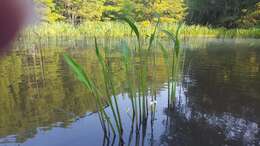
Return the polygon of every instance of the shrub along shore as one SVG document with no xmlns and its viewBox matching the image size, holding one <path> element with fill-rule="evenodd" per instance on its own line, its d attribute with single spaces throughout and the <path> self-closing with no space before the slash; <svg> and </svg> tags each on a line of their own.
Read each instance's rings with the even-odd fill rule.
<svg viewBox="0 0 260 146">
<path fill-rule="evenodd" d="M 81 24 L 77 26 L 74 26 L 70 24 L 60 22 L 50 24 L 46 23 L 41 24 L 28 27 L 21 35 L 22 38 L 43 37 L 43 38 L 48 37 L 58 37 L 56 38 L 62 37 L 73 38 L 75 39 L 83 37 L 115 37 L 113 38 L 120 37 L 130 37 L 134 36 L 130 29 L 126 24 L 119 22 L 109 21 L 111 22 L 102 22 L 88 22 Z M 188 25 L 184 24 L 181 31 L 181 37 L 201 37 L 224 38 L 260 38 L 260 28 L 237 29 L 217 28 L 212 28 L 208 26 L 192 25 Z M 155 24 L 146 21 L 137 24 L 141 31 L 141 35 L 145 37 L 149 37 L 153 30 Z M 175 32 L 177 28 L 178 24 L 161 23 L 159 28 L 174 32 Z M 165 35 L 162 33 L 158 35 L 162 37 Z"/>
</svg>

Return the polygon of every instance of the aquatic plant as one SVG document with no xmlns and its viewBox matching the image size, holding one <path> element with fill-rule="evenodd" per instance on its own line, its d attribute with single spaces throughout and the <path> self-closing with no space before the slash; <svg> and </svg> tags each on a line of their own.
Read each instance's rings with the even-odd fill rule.
<svg viewBox="0 0 260 146">
<path fill-rule="evenodd" d="M 122 130 L 123 132 L 121 118 L 120 114 L 117 100 L 114 86 L 113 85 L 113 77 L 109 68 L 109 64 L 107 64 L 106 65 L 105 60 L 101 54 L 97 43 L 97 39 L 95 37 L 95 41 L 96 55 L 101 66 L 103 75 L 104 77 L 104 83 L 106 90 L 106 95 L 108 98 L 108 102 L 112 111 L 114 120 L 115 120 L 117 129 L 120 136 L 121 134 L 122 136 Z M 111 97 L 111 94 L 114 100 L 114 104 L 110 97 Z M 105 52 L 107 52 L 106 50 Z"/>
<path fill-rule="evenodd" d="M 120 19 L 127 24 L 135 35 L 137 42 L 136 46 L 134 48 L 130 48 L 126 42 L 122 41 L 119 45 L 124 70 L 127 81 L 127 92 L 131 101 L 132 121 L 131 129 L 132 133 L 135 125 L 136 136 L 140 135 L 139 131 L 145 132 L 146 127 L 149 114 L 149 99 L 150 101 L 148 85 L 149 67 L 149 62 L 151 62 L 153 67 L 151 71 L 153 73 L 152 78 L 155 78 L 155 59 L 156 61 L 155 50 L 152 46 L 155 40 L 160 20 L 156 23 L 150 36 L 148 47 L 146 48 L 141 38 L 141 34 L 138 27 L 132 19 L 128 17 L 121 17 Z M 80 81 L 84 84 L 86 88 L 92 92 L 96 99 L 97 103 L 97 107 L 101 124 L 105 133 L 111 128 L 114 134 L 116 132 L 113 123 L 114 120 L 121 145 L 124 142 L 123 137 L 123 122 L 121 119 L 120 110 L 117 99 L 116 90 L 113 81 L 113 73 L 110 62 L 110 49 L 105 47 L 102 51 L 98 46 L 97 38 L 95 36 L 95 48 L 96 56 L 102 72 L 104 81 L 105 95 L 108 100 L 107 102 L 112 112 L 112 116 L 109 117 L 107 113 L 104 109 L 104 105 L 101 99 L 103 95 L 90 78 L 84 71 L 81 66 L 74 61 L 69 55 L 65 54 L 64 56 L 65 60 L 69 65 Z M 169 106 L 173 104 L 175 96 L 176 86 L 178 79 L 178 73 L 180 73 L 181 67 L 181 59 L 183 50 L 180 47 L 179 34 L 181 25 L 179 25 L 175 34 L 167 30 L 160 30 L 165 34 L 173 41 L 174 45 L 171 51 L 165 49 L 163 45 L 159 43 L 162 51 L 167 68 L 169 100 Z M 154 117 L 156 98 L 156 93 L 153 88 L 150 89 L 151 99 L 151 117 Z M 142 134 L 142 139 L 144 139 L 145 134 Z M 132 138 L 130 133 L 130 142 Z M 151 118 L 151 124 L 153 119 Z"/>
<path fill-rule="evenodd" d="M 85 72 L 80 65 L 75 62 L 68 54 L 64 54 L 64 58 L 67 63 L 78 79 L 78 80 L 82 82 L 85 87 L 92 93 L 96 100 L 96 104 L 98 112 L 99 117 L 100 119 L 101 125 L 105 133 L 107 132 L 107 128 L 106 123 L 112 128 L 113 133 L 115 133 L 115 131 L 109 117 L 104 109 L 104 108 L 101 97 L 102 97 L 102 95 L 100 91 L 98 90 L 93 82 Z"/>
<path fill-rule="evenodd" d="M 173 33 L 167 30 L 161 30 L 162 32 L 166 34 L 173 43 L 174 44 L 171 51 L 169 52 L 169 50 L 167 51 L 164 46 L 160 43 L 159 43 L 161 51 L 162 51 L 165 64 L 172 70 L 167 70 L 168 80 L 168 96 L 169 100 L 168 101 L 168 105 L 169 105 L 173 104 L 176 94 L 176 88 L 180 78 L 179 75 L 181 75 L 181 74 L 183 67 L 181 64 L 182 64 L 184 59 L 185 53 L 184 55 L 184 50 L 180 48 L 180 39 L 179 41 L 180 30 L 182 26 L 182 24 L 179 24 L 177 28 L 175 33 Z M 171 56 L 171 59 L 169 55 L 169 53 Z"/>
</svg>

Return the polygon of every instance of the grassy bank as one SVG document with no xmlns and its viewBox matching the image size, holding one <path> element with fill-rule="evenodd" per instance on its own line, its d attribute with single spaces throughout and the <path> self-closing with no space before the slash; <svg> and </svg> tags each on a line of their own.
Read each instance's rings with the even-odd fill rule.
<svg viewBox="0 0 260 146">
<path fill-rule="evenodd" d="M 92 36 L 101 37 L 128 37 L 134 35 L 126 24 L 118 22 L 88 22 L 75 27 L 75 26 L 65 23 L 43 24 L 28 27 L 21 35 L 26 38 L 39 37 L 60 37 L 75 38 L 75 39 L 83 37 L 94 37 Z M 182 29 L 182 36 L 189 37 L 205 37 L 228 38 L 260 38 L 260 28 L 238 29 L 214 28 L 204 26 L 194 25 L 184 25 Z M 154 26 L 155 25 L 148 22 L 144 22 L 136 24 L 141 29 L 141 34 L 145 37 L 152 33 Z M 161 24 L 160 29 L 166 29 L 173 32 L 177 29 L 177 24 Z M 164 36 L 161 33 L 160 36 Z"/>
</svg>

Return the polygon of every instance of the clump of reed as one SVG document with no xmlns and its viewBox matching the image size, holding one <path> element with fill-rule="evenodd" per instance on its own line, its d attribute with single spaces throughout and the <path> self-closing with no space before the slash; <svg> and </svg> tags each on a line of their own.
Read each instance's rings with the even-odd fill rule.
<svg viewBox="0 0 260 146">
<path fill-rule="evenodd" d="M 173 44 L 174 45 L 171 50 L 165 48 L 161 43 L 160 46 L 167 66 L 168 86 L 168 106 L 173 106 L 177 83 L 179 79 L 178 75 L 182 70 L 183 48 L 181 50 L 179 36 L 181 27 L 179 24 L 174 34 L 171 31 L 159 28 L 160 24 L 160 20 L 154 25 L 148 38 L 149 41 L 146 47 L 142 33 L 132 19 L 128 17 L 121 17 L 120 20 L 126 23 L 129 27 L 136 39 L 134 47 L 130 48 L 126 42 L 122 41 L 119 45 L 121 56 L 127 84 L 127 91 L 131 104 L 131 115 L 132 121 L 131 132 L 136 131 L 136 135 L 140 135 L 139 131 L 142 129 L 143 133 L 146 128 L 149 115 L 149 107 L 151 110 L 151 117 L 154 117 L 156 98 L 156 94 L 153 88 L 149 89 L 148 86 L 148 80 L 149 72 L 153 72 L 152 78 L 155 78 L 155 70 L 150 70 L 149 65 L 150 62 L 155 69 L 156 51 L 154 45 L 157 35 L 161 33 L 169 37 Z M 80 65 L 76 63 L 74 59 L 67 54 L 64 55 L 65 60 L 77 77 L 93 95 L 96 99 L 96 103 L 101 125 L 106 136 L 111 130 L 114 135 L 118 135 L 122 145 L 124 143 L 123 134 L 123 122 L 121 118 L 120 111 L 121 110 L 118 104 L 116 92 L 113 81 L 113 76 L 114 76 L 111 65 L 111 53 L 109 48 L 99 49 L 97 38 L 95 36 L 95 46 L 96 56 L 100 66 L 103 76 L 105 93 L 101 93 L 101 89 L 98 88 L 93 81 Z M 104 111 L 104 102 L 101 98 L 105 96 L 107 100 L 106 104 L 108 104 L 112 113 L 110 117 L 105 109 Z M 132 139 L 132 134 L 130 134 L 129 141 Z M 149 93 L 153 95 L 149 98 Z M 151 108 L 149 103 L 152 103 Z"/>
<path fill-rule="evenodd" d="M 89 21 L 91 22 L 86 22 L 76 26 L 67 23 L 61 22 L 51 23 L 53 24 L 43 23 L 38 25 L 30 26 L 21 33 L 21 38 L 26 39 L 38 38 L 39 37 L 43 39 L 54 38 L 58 40 L 71 39 L 82 39 L 94 36 L 98 38 L 105 37 L 113 37 L 117 38 L 124 37 L 133 37 L 133 33 L 131 33 L 131 28 L 124 24 L 119 21 L 111 21 L 101 22 L 99 21 L 95 22 Z M 260 38 L 259 28 L 253 28 L 243 29 L 239 28 L 235 29 L 219 28 L 213 28 L 208 26 L 192 25 L 187 25 L 183 24 L 182 28 L 182 32 L 179 37 L 204 37 L 227 38 Z M 157 23 L 149 23 L 151 22 L 143 23 L 141 22 L 136 24 L 138 26 L 141 36 L 139 37 L 146 37 L 153 33 L 153 29 Z M 162 23 L 160 25 L 161 29 L 166 29 L 174 32 L 178 29 L 178 24 L 174 23 Z M 165 37 L 165 34 L 159 34 L 160 37 Z"/>
<path fill-rule="evenodd" d="M 181 77 L 183 69 L 183 66 L 185 58 L 185 53 L 183 49 L 181 49 L 179 36 L 181 27 L 182 27 L 182 24 L 179 24 L 176 30 L 175 34 L 167 30 L 162 30 L 163 33 L 169 37 L 169 38 L 173 43 L 174 44 L 172 48 L 171 49 L 167 49 L 162 45 L 164 44 L 159 43 L 160 47 L 161 50 L 163 55 L 164 61 L 167 67 L 168 83 L 168 107 L 173 106 L 174 100 L 176 96 L 176 91 L 177 85 Z"/>
</svg>

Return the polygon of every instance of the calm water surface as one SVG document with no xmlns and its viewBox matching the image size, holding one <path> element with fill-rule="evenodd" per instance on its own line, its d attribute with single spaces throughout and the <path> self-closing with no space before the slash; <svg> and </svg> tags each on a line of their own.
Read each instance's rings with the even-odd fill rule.
<svg viewBox="0 0 260 146">
<path fill-rule="evenodd" d="M 215 145 L 232 146 L 242 145 L 249 146 L 260 145 L 260 46 L 260 40 L 204 39 L 186 40 L 182 47 L 186 49 L 186 57 L 183 80 L 177 88 L 177 95 L 174 108 L 167 110 L 167 84 L 166 69 L 161 53 L 156 54 L 155 78 L 148 80 L 147 88 L 153 88 L 157 97 L 156 111 L 154 116 L 149 115 L 146 124 L 142 126 L 139 133 L 131 130 L 131 119 L 129 115 L 130 101 L 125 91 L 127 84 L 122 62 L 115 48 L 112 59 L 112 67 L 115 75 L 114 79 L 123 121 L 125 145 L 149 145 L 203 146 Z M 63 52 L 68 52 L 82 65 L 100 87 L 103 81 L 91 41 L 83 43 L 79 42 L 65 42 L 63 46 L 58 44 L 54 45 L 35 45 L 21 44 L 10 54 L 0 60 L 0 146 L 85 146 L 118 145 L 117 139 L 108 141 L 104 140 L 104 137 L 95 108 L 94 97 L 76 80 L 63 59 Z M 117 48 L 114 40 L 111 46 Z"/>
</svg>

